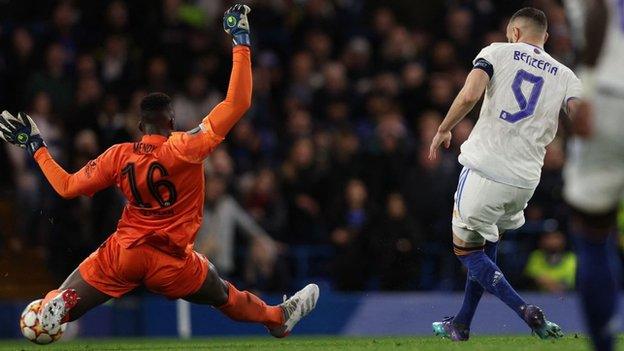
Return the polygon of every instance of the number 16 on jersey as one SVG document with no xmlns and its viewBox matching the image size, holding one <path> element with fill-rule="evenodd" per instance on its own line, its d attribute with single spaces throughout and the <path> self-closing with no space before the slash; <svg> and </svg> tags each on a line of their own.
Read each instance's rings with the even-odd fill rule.
<svg viewBox="0 0 624 351">
<path fill-rule="evenodd" d="M 170 175 L 164 166 L 157 162 L 154 162 L 149 165 L 146 182 L 149 192 L 153 198 L 157 201 L 161 208 L 172 206 L 175 202 L 177 198 L 177 192 L 173 183 L 165 179 L 155 180 L 155 171 L 158 170 L 162 178 Z M 122 170 L 122 175 L 127 175 L 132 195 L 133 196 L 135 205 L 142 208 L 153 208 L 152 204 L 144 201 L 137 183 L 134 163 L 128 163 Z M 166 188 L 169 194 L 169 198 L 165 199 L 162 195 L 160 190 L 162 187 Z"/>
</svg>

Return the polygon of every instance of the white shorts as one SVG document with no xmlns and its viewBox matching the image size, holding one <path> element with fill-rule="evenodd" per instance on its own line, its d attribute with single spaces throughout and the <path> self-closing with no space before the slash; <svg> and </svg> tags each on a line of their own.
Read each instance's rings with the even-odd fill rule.
<svg viewBox="0 0 624 351">
<path fill-rule="evenodd" d="M 483 244 L 485 240 L 493 242 L 499 241 L 499 235 L 505 231 L 519 228 L 524 224 L 525 220 L 523 211 L 533 194 L 535 189 L 525 189 L 497 182 L 486 178 L 474 170 L 464 168 L 461 172 L 455 197 L 455 202 L 452 221 L 454 234 L 465 242 L 473 244 Z"/>
<path fill-rule="evenodd" d="M 624 97 L 610 96 L 598 93 L 593 104 L 594 112 L 594 134 L 588 139 L 573 138 L 568 145 L 568 159 L 564 169 L 564 196 L 568 203 L 580 210 L 593 214 L 602 214 L 617 208 L 624 192 Z"/>
</svg>

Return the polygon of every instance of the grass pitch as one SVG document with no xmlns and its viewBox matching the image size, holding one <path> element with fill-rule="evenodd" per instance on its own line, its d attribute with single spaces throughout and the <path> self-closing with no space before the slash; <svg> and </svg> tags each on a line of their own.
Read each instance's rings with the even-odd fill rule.
<svg viewBox="0 0 624 351">
<path fill-rule="evenodd" d="M 268 338 L 220 338 L 181 340 L 173 339 L 84 339 L 57 343 L 45 346 L 34 345 L 26 341 L 0 341 L 0 350 L 23 351 L 29 350 L 72 351 L 77 350 L 86 351 L 147 350 L 226 350 L 230 351 L 247 350 L 277 350 L 281 351 L 318 350 L 324 351 L 337 350 L 357 351 L 364 350 L 377 351 L 395 350 L 442 351 L 446 350 L 497 351 L 504 350 L 514 351 L 527 350 L 536 351 L 543 350 L 554 351 L 558 350 L 566 351 L 589 350 L 587 339 L 583 336 L 571 335 L 555 341 L 543 341 L 531 336 L 479 336 L 471 338 L 469 342 L 455 343 L 435 337 L 313 337 L 292 337 L 282 340 L 276 340 Z M 621 345 L 617 350 L 624 350 L 623 337 L 619 337 Z"/>
</svg>

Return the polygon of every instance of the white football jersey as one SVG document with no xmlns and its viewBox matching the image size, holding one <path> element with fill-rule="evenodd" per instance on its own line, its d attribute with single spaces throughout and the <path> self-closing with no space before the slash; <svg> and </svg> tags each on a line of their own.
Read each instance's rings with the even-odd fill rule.
<svg viewBox="0 0 624 351">
<path fill-rule="evenodd" d="M 624 0 L 608 0 L 609 6 L 609 16 L 605 40 L 603 45 L 601 54 L 597 64 L 596 79 L 597 88 L 603 87 L 611 90 L 615 90 L 619 95 L 624 94 Z"/>
<path fill-rule="evenodd" d="M 466 167 L 475 170 L 487 178 L 502 183 L 522 188 L 534 188 L 538 185 L 547 145 L 551 143 L 556 134 L 560 109 L 566 109 L 568 99 L 580 97 L 582 89 L 580 81 L 571 70 L 553 58 L 541 48 L 525 43 L 494 43 L 483 49 L 474 60 L 475 65 L 480 60 L 486 60 L 493 70 L 485 95 L 479 118 L 467 141 L 462 144 L 459 162 Z"/>
</svg>

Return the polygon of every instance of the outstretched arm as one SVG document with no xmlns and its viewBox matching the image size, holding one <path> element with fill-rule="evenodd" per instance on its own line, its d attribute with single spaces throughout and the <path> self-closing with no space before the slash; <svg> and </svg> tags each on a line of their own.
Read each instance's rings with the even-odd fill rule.
<svg viewBox="0 0 624 351">
<path fill-rule="evenodd" d="M 430 146 L 429 158 L 434 160 L 437 156 L 438 148 L 443 144 L 445 148 L 449 148 L 452 136 L 451 130 L 472 110 L 483 94 L 490 79 L 488 73 L 481 69 L 475 68 L 469 74 L 463 87 L 453 102 L 446 116 L 438 129 L 437 133 L 434 137 Z"/>
<path fill-rule="evenodd" d="M 76 173 L 70 174 L 63 169 L 53 158 L 46 147 L 42 147 L 34 154 L 34 158 L 40 167 L 46 178 L 56 192 L 62 197 L 66 199 L 74 198 L 81 195 L 91 196 L 96 192 L 110 186 L 114 183 L 114 177 L 110 165 L 113 164 L 105 160 L 110 157 L 113 149 L 108 150 L 95 160 L 91 161 Z"/>
<path fill-rule="evenodd" d="M 249 108 L 251 104 L 252 86 L 252 80 L 249 26 L 247 15 L 252 11 L 247 5 L 236 4 L 226 11 L 223 18 L 223 27 L 226 33 L 232 36 L 233 46 L 233 65 L 228 90 L 225 100 L 216 106 L 203 121 L 202 125 L 207 126 L 208 123 L 214 133 L 219 136 L 224 137 Z"/>
<path fill-rule="evenodd" d="M 27 114 L 19 113 L 16 117 L 7 111 L 3 111 L 0 117 L 0 138 L 12 144 L 27 150 L 39 165 L 47 179 L 58 194 L 65 198 L 71 198 L 81 195 L 91 195 L 95 192 L 111 185 L 114 181 L 113 163 L 109 160 L 114 153 L 115 147 L 109 149 L 95 160 L 91 161 L 79 171 L 74 174 L 69 174 L 59 165 L 55 161 L 50 154 L 35 122 Z"/>
<path fill-rule="evenodd" d="M 238 45 L 233 48 L 233 65 L 228 90 L 225 100 L 218 104 L 204 119 L 202 123 L 205 125 L 209 123 L 213 131 L 218 135 L 224 137 L 229 131 L 240 119 L 249 108 L 251 104 L 252 88 L 251 53 L 249 47 L 242 45 Z"/>
<path fill-rule="evenodd" d="M 572 120 L 572 133 L 582 138 L 589 138 L 593 133 L 593 121 L 594 115 L 592 101 L 594 97 L 596 89 L 595 72 L 595 67 L 602 51 L 605 39 L 608 20 L 608 8 L 605 0 L 586 0 L 587 12 L 584 24 L 585 25 L 584 40 L 585 46 L 583 52 L 582 64 L 578 71 L 578 75 L 582 82 L 583 88 L 583 98 L 579 101 L 574 101 L 572 106 L 568 106 L 568 114 Z"/>
<path fill-rule="evenodd" d="M 251 53 L 250 49 L 249 28 L 247 14 L 251 11 L 247 5 L 235 5 L 224 14 L 223 24 L 224 30 L 233 37 L 233 64 L 227 94 L 225 100 L 218 104 L 203 120 L 199 127 L 186 133 L 175 133 L 170 140 L 172 146 L 179 157 L 189 162 L 196 163 L 201 163 L 208 155 L 224 138 L 230 130 L 242 117 L 251 105 L 252 87 Z"/>
</svg>

